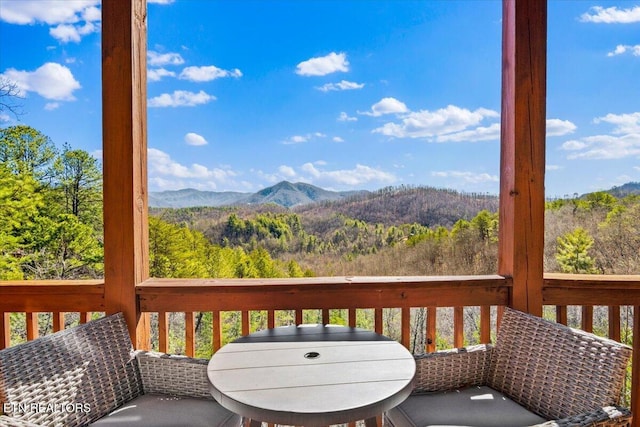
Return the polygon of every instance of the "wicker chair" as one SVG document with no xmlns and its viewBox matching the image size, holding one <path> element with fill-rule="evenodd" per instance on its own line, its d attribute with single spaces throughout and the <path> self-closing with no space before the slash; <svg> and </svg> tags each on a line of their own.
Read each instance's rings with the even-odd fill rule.
<svg viewBox="0 0 640 427">
<path fill-rule="evenodd" d="M 207 360 L 139 351 L 134 352 L 123 315 L 118 313 L 0 351 L 0 401 L 4 415 L 0 415 L 0 426 L 62 426 L 66 427 L 91 425 L 102 426 L 207 426 L 230 427 L 240 425 L 240 417 L 221 407 L 211 396 L 206 372 Z"/>
<path fill-rule="evenodd" d="M 503 316 L 496 344 L 421 355 L 416 357 L 417 368 L 415 389 L 411 396 L 400 405 L 385 414 L 385 421 L 393 427 L 458 426 L 630 426 L 631 414 L 629 409 L 618 407 L 631 349 L 622 344 L 507 308 Z"/>
</svg>

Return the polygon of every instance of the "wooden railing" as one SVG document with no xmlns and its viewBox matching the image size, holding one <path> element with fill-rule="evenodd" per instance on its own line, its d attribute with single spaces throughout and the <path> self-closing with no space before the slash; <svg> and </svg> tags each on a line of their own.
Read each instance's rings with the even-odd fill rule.
<svg viewBox="0 0 640 427">
<path fill-rule="evenodd" d="M 221 318 L 225 312 L 240 312 L 241 335 L 250 334 L 250 318 L 252 310 L 266 312 L 266 327 L 276 326 L 277 312 L 281 310 L 293 310 L 295 323 L 302 323 L 304 310 L 318 310 L 323 323 L 330 318 L 330 310 L 341 309 L 346 311 L 346 325 L 355 326 L 358 310 L 373 311 L 373 329 L 384 334 L 383 313 L 390 309 L 399 311 L 399 341 L 409 348 L 411 337 L 411 309 L 426 308 L 425 333 L 427 339 L 424 351 L 436 351 L 436 330 L 439 326 L 436 320 L 436 309 L 451 306 L 453 314 L 453 347 L 461 347 L 464 343 L 464 307 L 476 307 L 479 314 L 479 342 L 488 343 L 497 328 L 496 309 L 510 304 L 511 279 L 496 275 L 483 276 L 421 277 L 341 277 L 298 279 L 150 279 L 135 287 L 140 313 L 155 313 L 158 328 L 157 349 L 167 352 L 169 339 L 169 313 L 185 313 L 184 354 L 194 355 L 196 346 L 194 318 L 196 312 L 211 312 L 212 330 L 211 344 L 213 352 L 222 345 Z M 555 321 L 568 324 L 567 306 L 581 306 L 580 327 L 587 331 L 593 331 L 593 306 L 608 306 L 607 330 L 610 338 L 621 341 L 621 307 L 633 306 L 633 340 L 634 354 L 640 354 L 640 276 L 611 276 L 546 274 L 543 295 L 543 305 L 555 307 Z M 53 313 L 53 332 L 64 328 L 64 312 L 80 312 L 80 321 L 87 321 L 91 312 L 104 312 L 104 282 L 99 281 L 82 281 L 0 282 L 0 348 L 11 345 L 9 313 L 24 312 L 27 340 L 38 337 L 38 312 Z M 634 358 L 632 381 L 632 403 L 637 401 L 640 382 L 639 358 Z"/>
</svg>

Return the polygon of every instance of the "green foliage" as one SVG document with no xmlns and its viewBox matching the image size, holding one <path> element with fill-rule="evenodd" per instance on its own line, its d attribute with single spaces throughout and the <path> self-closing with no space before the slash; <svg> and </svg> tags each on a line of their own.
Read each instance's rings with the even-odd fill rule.
<svg viewBox="0 0 640 427">
<path fill-rule="evenodd" d="M 52 164 L 56 155 L 56 149 L 51 139 L 38 131 L 28 126 L 21 125 L 0 129 L 0 163 L 10 170 L 14 175 L 21 176 L 27 175 L 32 176 L 37 180 L 45 180 L 51 177 L 52 173 Z"/>
<path fill-rule="evenodd" d="M 97 160 L 84 150 L 73 150 L 65 143 L 62 154 L 56 158 L 53 165 L 55 185 L 57 189 L 56 196 L 58 202 L 65 213 L 73 214 L 86 224 L 94 223 L 98 230 L 101 225 L 102 197 L 102 176 L 101 171 L 97 164 Z"/>
<path fill-rule="evenodd" d="M 567 233 L 563 236 L 558 237 L 557 242 L 558 244 L 556 258 L 563 272 L 568 273 L 596 273 L 595 260 L 589 255 L 588 251 L 594 245 L 594 240 L 585 229 L 578 227 L 573 232 Z"/>
<path fill-rule="evenodd" d="M 23 253 L 24 232 L 26 228 L 31 227 L 42 205 L 40 195 L 35 193 L 37 183 L 30 175 L 16 176 L 4 163 L 0 163 L 0 280 L 16 280 L 23 279 L 24 275 L 20 265 L 20 258 Z"/>
</svg>

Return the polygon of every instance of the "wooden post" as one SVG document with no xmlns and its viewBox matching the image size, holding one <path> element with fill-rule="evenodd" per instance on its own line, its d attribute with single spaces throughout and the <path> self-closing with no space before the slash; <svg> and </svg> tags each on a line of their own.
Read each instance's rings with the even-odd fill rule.
<svg viewBox="0 0 640 427">
<path fill-rule="evenodd" d="M 501 130 L 501 153 L 499 253 L 498 274 L 513 277 L 513 285 L 511 305 L 516 309 L 542 316 L 543 257 L 544 239 L 544 186 L 546 119 L 546 58 L 547 2 L 538 0 L 503 0 L 502 99 Z"/>
<path fill-rule="evenodd" d="M 0 314 L 0 350 L 10 347 L 11 343 L 10 336 L 11 338 L 10 317 L 10 313 L 4 312 Z"/>
<path fill-rule="evenodd" d="M 630 401 L 631 410 L 634 415 L 631 426 L 635 427 L 640 424 L 635 415 L 640 409 L 640 358 L 636 355 L 640 354 L 640 306 L 633 306 L 634 313 L 633 316 L 633 340 L 632 344 L 633 348 L 632 367 L 631 392 L 631 403 Z"/>
<path fill-rule="evenodd" d="M 102 0 L 102 73 L 104 214 L 105 301 L 106 313 L 124 312 L 134 346 L 140 349 L 150 348 L 149 331 L 149 316 L 138 311 L 135 286 L 148 278 L 147 161 L 146 61 L 147 23 L 146 0 Z"/>
</svg>

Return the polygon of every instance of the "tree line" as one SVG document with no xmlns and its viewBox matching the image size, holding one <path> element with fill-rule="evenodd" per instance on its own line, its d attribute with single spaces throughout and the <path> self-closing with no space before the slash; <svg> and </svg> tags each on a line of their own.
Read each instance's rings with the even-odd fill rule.
<svg viewBox="0 0 640 427">
<path fill-rule="evenodd" d="M 152 277 L 191 278 L 224 278 L 371 275 L 375 276 L 491 274 L 497 271 L 498 220 L 497 198 L 480 194 L 464 194 L 421 187 L 384 188 L 365 197 L 288 209 L 274 205 L 250 207 L 151 209 L 149 219 L 150 272 Z M 99 162 L 88 153 L 65 144 L 58 150 L 49 137 L 28 126 L 19 125 L 0 129 L 0 280 L 103 278 L 102 176 Z M 605 191 L 557 200 L 546 203 L 544 271 L 599 274 L 640 274 L 640 196 L 632 194 L 618 199 Z M 228 313 L 223 324 L 226 340 L 238 335 L 237 314 Z M 209 323 L 205 313 L 198 315 L 198 333 L 206 343 Z M 253 327 L 259 327 L 265 321 L 260 311 L 252 314 Z M 291 313 L 282 312 L 277 322 L 284 324 L 291 321 Z M 469 321 L 468 340 L 473 343 L 475 321 Z M 358 320 L 365 326 L 372 321 L 366 314 Z M 314 321 L 318 313 L 309 312 L 304 321 Z M 421 348 L 421 338 L 416 332 L 415 347 Z M 336 310 L 333 321 L 345 322 Z M 419 331 L 420 316 L 416 315 L 415 331 Z M 385 320 L 393 332 L 390 312 Z M 181 342 L 178 333 L 174 342 L 178 348 Z M 179 326 L 180 319 L 178 315 L 172 321 Z"/>
</svg>

